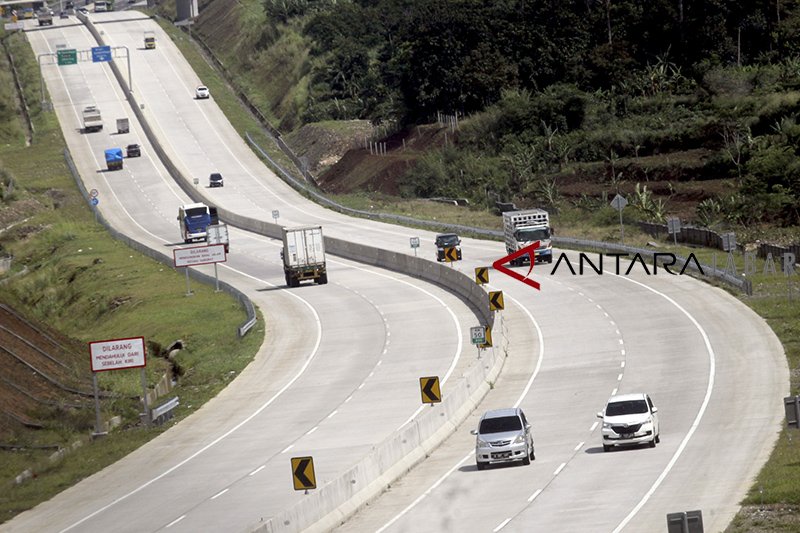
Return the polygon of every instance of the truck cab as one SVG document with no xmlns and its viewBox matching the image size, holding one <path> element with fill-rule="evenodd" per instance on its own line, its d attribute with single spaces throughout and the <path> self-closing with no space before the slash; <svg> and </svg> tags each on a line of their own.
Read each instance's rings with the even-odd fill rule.
<svg viewBox="0 0 800 533">
<path fill-rule="evenodd" d="M 524 210 L 503 212 L 504 239 L 507 253 L 511 254 L 533 244 L 538 241 L 540 245 L 535 251 L 535 261 L 552 263 L 552 230 L 547 212 L 541 209 Z M 511 261 L 511 265 L 521 265 L 529 262 L 528 254 Z"/>
<path fill-rule="evenodd" d="M 209 206 L 202 203 L 193 203 L 180 206 L 178 212 L 178 219 L 180 226 L 181 235 L 185 244 L 198 240 L 207 240 L 207 228 L 211 223 L 211 212 Z"/>
<path fill-rule="evenodd" d="M 155 32 L 151 31 L 144 31 L 144 45 L 145 49 L 156 49 L 156 41 Z"/>
</svg>

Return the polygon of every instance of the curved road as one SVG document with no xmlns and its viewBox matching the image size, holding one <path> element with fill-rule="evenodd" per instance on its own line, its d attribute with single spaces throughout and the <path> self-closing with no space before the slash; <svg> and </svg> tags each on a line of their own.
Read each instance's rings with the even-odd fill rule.
<svg viewBox="0 0 800 533">
<path fill-rule="evenodd" d="M 685 276 L 645 276 L 638 267 L 629 275 L 571 275 L 564 267 L 551 275 L 549 266 L 537 266 L 533 273 L 543 286 L 539 292 L 492 271 L 492 288 L 504 290 L 507 306 L 496 326 L 510 342 L 503 372 L 477 412 L 432 455 L 340 528 L 344 531 L 414 531 L 425 530 L 466 531 L 663 531 L 668 512 L 702 509 L 707 532 L 725 528 L 772 446 L 782 419 L 781 397 L 788 388 L 788 371 L 780 344 L 763 321 L 727 293 Z M 280 448 L 337 450 L 349 458 L 364 451 L 359 439 L 388 418 L 383 431 L 390 432 L 414 410 L 410 403 L 377 407 L 371 403 L 386 400 L 382 382 L 366 402 L 345 401 L 363 378 L 366 385 L 388 367 L 374 359 L 390 336 L 377 334 L 381 321 L 375 309 L 401 298 L 401 282 L 436 289 L 396 274 L 379 274 L 368 298 L 360 296 L 366 276 L 351 262 L 331 274 L 332 286 L 299 291 L 274 291 L 270 296 L 290 301 L 300 294 L 310 305 L 286 304 L 293 314 L 290 320 L 276 312 L 276 341 L 296 348 L 308 364 L 300 378 L 290 377 L 304 364 L 289 356 L 273 362 L 259 359 L 211 405 L 133 455 L 10 523 L 12 527 L 40 517 L 85 516 L 101 506 L 92 500 L 91 479 L 120 480 L 131 491 L 126 472 L 151 473 L 175 467 L 174 456 L 150 465 L 152 449 L 175 448 L 174 440 L 192 442 L 191 450 L 201 450 L 246 417 L 227 418 L 245 390 L 259 382 L 259 374 L 279 362 L 287 392 L 246 423 L 271 436 L 255 443 L 232 432 L 229 442 L 202 452 L 195 471 L 181 466 L 119 505 L 80 524 L 83 531 L 98 531 L 110 526 L 122 506 L 135 530 L 193 530 L 218 516 L 227 529 L 237 530 L 273 515 L 298 498 L 281 479 L 289 474 Z M 198 79 L 155 23 L 130 12 L 93 16 L 110 44 L 131 49 L 134 89 L 163 144 L 184 174 L 205 180 L 211 171 L 223 172 L 227 186 L 204 192 L 211 202 L 244 215 L 269 220 L 273 209 L 280 209 L 282 224 L 323 223 L 326 235 L 405 252 L 409 236 L 421 236 L 423 254 L 433 257 L 432 233 L 341 216 L 306 201 L 276 177 L 249 151 L 213 102 L 192 99 Z M 474 466 L 472 428 L 483 409 L 510 405 L 522 405 L 533 424 L 538 459 L 528 467 L 497 467 L 478 473 Z M 662 442 L 658 447 L 602 452 L 595 413 L 613 392 L 648 391 L 659 408 Z M 92 90 L 100 108 L 129 117 L 105 67 L 81 64 L 81 76 L 67 75 L 68 68 L 44 68 L 65 131 L 76 128 L 76 114 Z M 121 204 L 140 203 L 138 224 L 162 224 L 166 242 L 178 234 L 172 215 L 179 200 L 161 195 L 180 193 L 157 165 L 130 179 L 99 173 L 97 187 L 112 195 L 118 186 L 129 187 Z M 443 374 L 455 359 L 475 361 L 463 331 L 476 319 L 462 308 L 455 318 L 422 319 L 434 338 L 426 353 L 438 353 L 443 340 L 448 345 L 438 364 Z M 267 239 L 236 233 L 232 263 L 242 240 L 242 259 L 260 274 L 222 273 L 228 281 L 258 286 L 253 277 L 281 285 L 276 249 Z M 362 330 L 368 348 L 318 337 L 328 357 L 317 355 L 311 337 L 287 334 L 297 324 L 328 323 L 348 338 Z M 464 261 L 454 266 L 467 275 L 504 255 L 502 244 L 464 239 Z M 28 34 L 35 50 L 54 49 L 61 38 L 92 45 L 85 31 L 58 27 Z M 406 336 L 406 352 L 393 358 L 398 367 L 427 343 Z M 173 508 L 152 519 L 132 515 L 140 505 Z M 158 50 L 139 50 L 144 29 L 157 31 Z M 221 427 L 206 439 L 192 431 L 194 421 L 207 427 L 209 417 Z M 419 288 L 409 291 L 408 301 L 432 302 Z M 415 318 L 413 311 L 398 318 L 396 331 Z M 90 150 L 96 159 L 107 139 L 98 138 Z M 337 391 L 301 407 L 323 388 Z M 73 152 L 87 138 L 67 135 Z M 102 166 L 97 161 L 84 165 L 85 177 Z M 164 220 L 148 220 L 154 204 Z M 348 420 L 332 405 L 353 409 Z M 444 323 L 452 332 L 444 338 L 437 334 Z M 335 313 L 337 302 L 355 314 Z M 147 200 L 132 198 L 153 188 Z M 130 225 L 130 219 L 121 214 L 118 223 Z M 408 303 L 434 309 L 435 303 Z M 438 290 L 440 300 L 455 299 Z M 252 456 L 262 454 L 265 468 Z M 65 100 L 64 86 L 75 102 Z"/>
</svg>

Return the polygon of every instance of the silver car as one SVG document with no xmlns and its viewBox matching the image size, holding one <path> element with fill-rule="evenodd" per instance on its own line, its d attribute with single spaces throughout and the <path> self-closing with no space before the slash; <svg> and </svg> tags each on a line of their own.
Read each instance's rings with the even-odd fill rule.
<svg viewBox="0 0 800 533">
<path fill-rule="evenodd" d="M 472 434 L 476 435 L 476 464 L 478 470 L 482 470 L 491 463 L 520 461 L 525 465 L 529 465 L 531 460 L 535 460 L 534 447 L 531 426 L 528 422 L 521 408 L 506 408 L 488 411 L 481 417 L 477 431 L 473 429 Z"/>
</svg>

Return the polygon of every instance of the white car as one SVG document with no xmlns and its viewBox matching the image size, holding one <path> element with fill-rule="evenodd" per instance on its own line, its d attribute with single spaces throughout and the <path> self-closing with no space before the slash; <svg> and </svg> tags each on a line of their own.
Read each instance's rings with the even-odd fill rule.
<svg viewBox="0 0 800 533">
<path fill-rule="evenodd" d="M 196 98 L 197 99 L 207 99 L 210 97 L 210 93 L 208 87 L 202 85 L 197 87 L 195 92 Z"/>
<path fill-rule="evenodd" d="M 654 448 L 660 441 L 660 428 L 657 413 L 657 409 L 648 395 L 643 393 L 635 393 L 613 396 L 609 399 L 604 410 L 597 413 L 597 417 L 603 419 L 602 432 L 603 451 L 609 451 L 615 446 L 636 445 L 645 443 Z"/>
</svg>

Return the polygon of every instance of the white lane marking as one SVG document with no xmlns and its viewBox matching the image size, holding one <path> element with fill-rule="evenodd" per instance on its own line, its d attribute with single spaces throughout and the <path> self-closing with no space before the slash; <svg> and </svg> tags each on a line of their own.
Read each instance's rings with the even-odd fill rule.
<svg viewBox="0 0 800 533">
<path fill-rule="evenodd" d="M 624 340 L 622 339 L 618 339 L 618 341 L 620 345 L 624 345 Z"/>
<path fill-rule="evenodd" d="M 169 528 L 182 520 L 187 516 L 185 515 L 183 515 L 166 525 L 165 528 Z"/>
<path fill-rule="evenodd" d="M 697 429 L 709 404 L 715 381 L 715 354 L 709 338 L 706 332 L 693 315 L 672 298 L 661 292 L 640 282 L 624 277 L 620 278 L 640 286 L 662 297 L 671 303 L 683 313 L 694 325 L 701 335 L 707 350 L 709 367 L 709 375 L 706 392 L 700 408 L 690 428 L 665 468 L 639 502 L 611 533 L 619 533 L 641 509 L 652 496 L 666 477 L 684 451 L 689 441 Z"/>
<path fill-rule="evenodd" d="M 379 360 L 376 365 L 376 366 L 380 366 L 382 364 L 382 360 Z"/>
<path fill-rule="evenodd" d="M 319 426 L 315 426 L 307 432 L 306 432 L 305 436 L 310 435 L 314 432 L 319 428 Z"/>
<path fill-rule="evenodd" d="M 612 326 L 616 326 L 616 323 L 612 320 L 611 319 L 610 323 Z"/>
<path fill-rule="evenodd" d="M 225 493 L 229 491 L 229 488 L 226 488 L 222 490 L 215 495 L 211 497 L 211 500 L 213 500 L 217 498 Z"/>
<path fill-rule="evenodd" d="M 257 416 L 273 403 L 304 374 L 317 354 L 321 345 L 322 333 L 321 320 L 317 312 L 309 302 L 297 296 L 291 290 L 286 293 L 296 298 L 308 307 L 314 318 L 317 329 L 317 338 L 314 346 L 306 360 L 296 374 L 280 389 L 269 399 L 243 420 L 221 435 L 183 460 L 174 465 L 155 477 L 77 521 L 63 529 L 60 533 L 68 531 L 103 512 L 120 502 L 141 491 L 194 459 L 238 430 Z M 230 269 L 239 273 L 239 274 L 274 287 L 274 285 L 246 273 Z"/>
<path fill-rule="evenodd" d="M 327 417 L 329 419 L 336 415 L 338 412 L 338 410 L 334 410 L 334 411 L 330 413 Z"/>
<path fill-rule="evenodd" d="M 574 451 L 576 451 L 580 450 L 585 443 L 583 440 L 582 442 L 578 443 L 574 449 Z"/>
<path fill-rule="evenodd" d="M 537 489 L 527 500 L 529 503 L 534 501 L 533 500 L 542 492 L 542 489 Z"/>
<path fill-rule="evenodd" d="M 623 375 L 621 372 L 618 376 L 617 380 L 620 381 L 622 380 L 623 376 Z"/>
<path fill-rule="evenodd" d="M 597 308 L 601 310 L 603 309 L 601 305 L 599 304 L 595 304 Z"/>
<path fill-rule="evenodd" d="M 607 319 L 609 316 L 609 314 L 608 313 L 604 311 L 604 315 Z"/>
<path fill-rule="evenodd" d="M 351 401 L 353 396 L 351 395 L 349 396 L 345 399 L 344 403 L 349 403 L 347 402 Z"/>
<path fill-rule="evenodd" d="M 249 474 L 249 476 L 252 476 L 256 474 L 266 467 L 266 465 L 263 465 L 261 466 Z"/>
<path fill-rule="evenodd" d="M 281 451 L 281 454 L 283 454 L 287 452 L 293 448 L 294 446 L 294 444 L 291 444 L 286 447 L 286 448 Z"/>
<path fill-rule="evenodd" d="M 613 396 L 617 394 L 618 390 L 617 388 L 614 388 L 611 393 L 611 396 Z"/>
<path fill-rule="evenodd" d="M 621 349 L 620 351 L 622 356 L 625 356 L 626 355 L 626 351 L 625 349 Z"/>
<path fill-rule="evenodd" d="M 584 293 L 580 291 L 578 291 L 578 293 L 580 296 L 584 296 Z"/>
<path fill-rule="evenodd" d="M 363 381 L 357 388 L 357 390 L 359 390 L 363 388 L 365 384 Z"/>
<path fill-rule="evenodd" d="M 536 329 L 539 345 L 539 350 L 537 364 L 525 388 L 513 407 L 518 407 L 529 391 L 535 379 L 540 371 L 544 355 L 544 341 L 542 332 L 538 323 L 528 309 L 521 305 L 519 301 L 507 295 L 507 299 L 522 309 Z M 424 492 L 411 503 L 375 532 L 380 533 L 384 531 L 410 511 L 442 483 L 465 462 L 474 456 L 474 451 L 471 451 Z"/>
<path fill-rule="evenodd" d="M 372 371 L 368 374 L 368 378 L 372 377 L 374 374 L 374 370 Z"/>
<path fill-rule="evenodd" d="M 596 429 L 599 424 L 599 421 L 595 421 L 590 428 L 590 430 L 588 431 L 592 432 Z"/>
<path fill-rule="evenodd" d="M 566 465 L 565 461 L 564 463 L 561 463 L 561 464 L 555 471 L 553 475 L 554 477 L 558 475 L 563 469 Z"/>
<path fill-rule="evenodd" d="M 624 368 L 626 363 L 625 361 L 621 361 L 621 368 Z M 623 354 L 624 356 L 624 353 Z"/>
<path fill-rule="evenodd" d="M 497 527 L 493 529 L 493 533 L 496 533 L 505 527 L 511 520 L 511 518 L 507 518 L 502 522 Z"/>
<path fill-rule="evenodd" d="M 388 522 L 376 531 L 375 533 L 381 533 L 384 531 L 408 512 L 426 497 L 450 476 L 455 471 L 464 463 L 474 456 L 474 452 L 470 452 L 459 461 L 449 470 L 436 481 L 428 489 Z"/>
<path fill-rule="evenodd" d="M 616 329 L 615 333 L 618 335 L 621 335 L 621 333 L 619 329 Z"/>
</svg>

